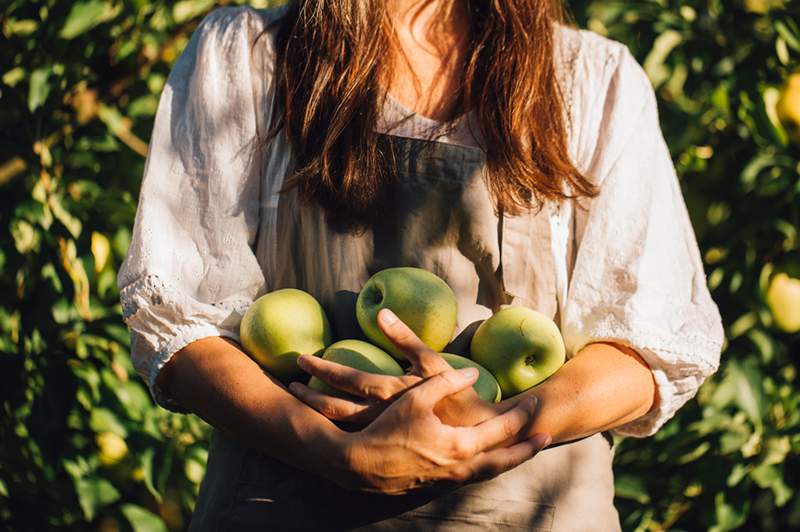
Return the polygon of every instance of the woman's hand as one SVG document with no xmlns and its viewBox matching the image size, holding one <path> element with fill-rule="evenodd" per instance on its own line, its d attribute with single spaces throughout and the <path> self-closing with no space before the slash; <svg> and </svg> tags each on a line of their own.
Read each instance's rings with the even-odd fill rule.
<svg viewBox="0 0 800 532">
<path fill-rule="evenodd" d="M 400 377 L 373 374 L 361 371 L 316 357 L 302 356 L 298 362 L 301 368 L 332 386 L 358 398 L 357 400 L 335 397 L 311 389 L 301 383 L 294 382 L 288 387 L 297 397 L 330 419 L 358 425 L 365 425 L 374 419 L 397 398 L 404 392 L 424 379 L 453 368 L 440 355 L 426 346 L 413 332 L 388 309 L 379 311 L 378 320 L 379 326 L 386 337 L 402 350 L 411 365 L 408 374 Z M 435 408 L 436 413 L 444 423 L 454 426 L 473 426 L 513 408 L 520 399 L 516 398 L 496 404 L 492 404 L 482 401 L 471 386 L 457 393 L 444 398 Z"/>
<path fill-rule="evenodd" d="M 424 487 L 443 488 L 454 487 L 467 482 L 491 478 L 511 469 L 529 459 L 551 442 L 548 435 L 540 434 L 503 448 L 495 448 L 501 442 L 516 441 L 529 425 L 535 413 L 535 398 L 531 397 L 501 415 L 493 417 L 473 427 L 455 427 L 444 424 L 434 412 L 434 408 L 443 401 L 471 387 L 479 373 L 471 368 L 457 371 L 450 369 L 420 381 L 396 400 L 363 430 L 343 435 L 349 469 L 353 473 L 341 483 L 351 488 L 388 494 L 401 494 Z"/>
</svg>

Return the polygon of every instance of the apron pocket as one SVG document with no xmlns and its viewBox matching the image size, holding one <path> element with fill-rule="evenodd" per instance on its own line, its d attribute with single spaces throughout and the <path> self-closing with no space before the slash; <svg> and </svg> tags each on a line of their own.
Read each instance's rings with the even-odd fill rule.
<svg viewBox="0 0 800 532">
<path fill-rule="evenodd" d="M 552 249 L 549 210 L 544 208 L 537 212 L 524 213 L 518 216 L 504 216 L 502 222 L 501 261 L 504 287 L 509 305 L 528 307 L 538 311 L 551 318 L 555 318 L 558 308 L 556 287 L 557 283 L 555 266 Z"/>
</svg>

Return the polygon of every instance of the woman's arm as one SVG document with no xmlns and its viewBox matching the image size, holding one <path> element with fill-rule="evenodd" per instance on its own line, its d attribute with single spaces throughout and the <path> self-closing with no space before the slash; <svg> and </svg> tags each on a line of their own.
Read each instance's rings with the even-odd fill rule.
<svg viewBox="0 0 800 532">
<path fill-rule="evenodd" d="M 245 445 L 282 459 L 300 468 L 333 479 L 341 478 L 346 472 L 345 458 L 342 454 L 342 433 L 333 423 L 301 403 L 270 377 L 232 342 L 220 337 L 210 337 L 190 343 L 173 356 L 159 374 L 157 381 L 160 389 L 178 405 L 197 414 L 212 425 L 233 435 Z"/>
<path fill-rule="evenodd" d="M 294 466 L 328 478 L 345 487 L 394 494 L 428 486 L 455 485 L 501 474 L 535 455 L 551 439 L 543 435 L 520 438 L 520 434 L 530 423 L 536 407 L 536 400 L 524 401 L 507 411 L 470 428 L 446 426 L 434 413 L 435 406 L 443 399 L 471 386 L 477 378 L 477 371 L 444 371 L 425 379 L 395 402 L 363 430 L 351 433 L 340 430 L 332 422 L 295 398 L 269 377 L 233 343 L 218 337 L 210 337 L 191 343 L 174 355 L 158 376 L 159 384 L 175 402 L 231 434 L 247 445 Z M 508 441 L 508 445 L 495 450 L 500 443 Z"/>
<path fill-rule="evenodd" d="M 657 391 L 651 370 L 634 350 L 621 345 L 606 343 L 592 343 L 583 348 L 557 372 L 542 384 L 523 394 L 537 396 L 541 410 L 529 430 L 551 434 L 555 443 L 577 439 L 599 432 L 612 429 L 639 418 L 655 407 L 658 402 Z"/>
<path fill-rule="evenodd" d="M 449 398 L 437 406 L 436 413 L 446 423 L 470 426 L 512 408 L 527 397 L 535 396 L 539 404 L 537 416 L 527 430 L 528 435 L 543 433 L 551 435 L 554 443 L 562 443 L 614 428 L 639 418 L 654 408 L 658 400 L 652 373 L 647 365 L 633 349 L 611 343 L 592 343 L 582 349 L 548 380 L 526 392 L 493 405 L 483 402 L 471 388 Z M 309 404 L 333 419 L 366 422 L 418 379 L 449 367 L 442 357 L 424 345 L 408 327 L 383 309 L 379 315 L 379 325 L 384 334 L 404 352 L 412 365 L 412 375 L 393 377 L 369 374 L 313 357 L 303 357 L 300 362 L 303 368 L 337 388 L 365 398 L 366 402 L 359 403 L 322 394 L 298 383 L 291 386 L 292 391 Z"/>
</svg>

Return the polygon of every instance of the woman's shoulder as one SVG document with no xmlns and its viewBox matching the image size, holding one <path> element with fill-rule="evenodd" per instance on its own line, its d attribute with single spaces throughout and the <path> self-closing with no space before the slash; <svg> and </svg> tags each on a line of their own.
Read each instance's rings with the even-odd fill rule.
<svg viewBox="0 0 800 532">
<path fill-rule="evenodd" d="M 570 149 L 575 163 L 584 172 L 592 160 L 599 145 L 612 152 L 616 141 L 623 138 L 634 128 L 644 106 L 654 102 L 654 91 L 647 75 L 626 45 L 590 31 L 567 26 L 558 26 L 556 34 L 556 65 L 570 125 Z"/>
<path fill-rule="evenodd" d="M 220 33 L 243 32 L 257 35 L 267 30 L 287 12 L 289 6 L 283 6 L 261 9 L 245 6 L 223 6 L 211 10 L 202 20 L 198 28 L 198 32 L 215 32 Z"/>
<path fill-rule="evenodd" d="M 226 6 L 217 8 L 209 12 L 201 21 L 192 38 L 198 48 L 210 52 L 225 53 L 238 46 L 244 44 L 250 44 L 249 54 L 260 52 L 273 53 L 273 39 L 278 27 L 277 23 L 287 11 L 287 6 L 282 6 L 273 8 L 259 9 L 246 6 Z"/>
<path fill-rule="evenodd" d="M 625 44 L 608 38 L 591 31 L 566 25 L 559 25 L 556 31 L 555 48 L 557 68 L 565 90 L 569 91 L 575 97 L 601 97 L 611 90 L 620 88 L 633 91 L 650 90 L 651 86 L 645 73 Z"/>
</svg>

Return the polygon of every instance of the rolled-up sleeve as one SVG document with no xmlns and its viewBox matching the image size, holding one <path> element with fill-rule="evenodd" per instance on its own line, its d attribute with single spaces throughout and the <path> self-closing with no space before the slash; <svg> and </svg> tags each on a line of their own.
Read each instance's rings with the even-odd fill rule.
<svg viewBox="0 0 800 532">
<path fill-rule="evenodd" d="M 159 403 L 169 408 L 178 408 L 155 387 L 157 375 L 173 354 L 191 342 L 211 335 L 238 339 L 238 325 L 243 312 L 264 287 L 265 280 L 253 250 L 259 223 L 260 169 L 257 145 L 258 113 L 264 112 L 260 103 L 265 73 L 262 55 L 254 56 L 254 44 L 264 27 L 263 18 L 252 9 L 226 8 L 214 11 L 201 24 L 171 72 L 161 98 L 150 143 L 130 248 L 117 277 L 124 319 L 131 332 L 133 366 L 145 380 Z"/>
<path fill-rule="evenodd" d="M 574 354 L 591 342 L 615 341 L 636 349 L 651 368 L 658 391 L 659 401 L 652 411 L 641 418 L 617 428 L 619 434 L 643 437 L 654 433 L 685 403 L 694 396 L 702 382 L 717 369 L 723 338 L 723 330 L 718 310 L 709 293 L 699 251 L 671 158 L 660 129 L 655 95 L 643 71 L 626 49 L 622 49 L 604 96 L 597 101 L 601 108 L 594 149 L 587 159 L 587 174 L 599 185 L 600 195 L 583 204 L 576 217 L 576 257 L 570 282 L 563 324 L 564 337 L 569 351 Z"/>
</svg>

